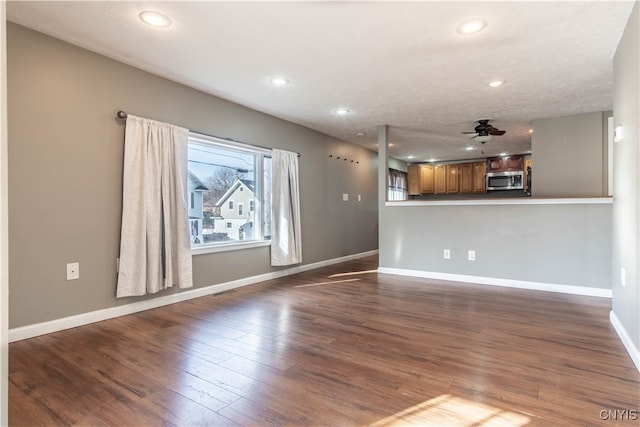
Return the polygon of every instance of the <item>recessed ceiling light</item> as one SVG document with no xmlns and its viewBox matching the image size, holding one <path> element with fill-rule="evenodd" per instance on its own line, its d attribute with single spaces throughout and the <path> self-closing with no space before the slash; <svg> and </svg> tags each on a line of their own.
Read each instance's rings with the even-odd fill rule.
<svg viewBox="0 0 640 427">
<path fill-rule="evenodd" d="M 275 77 L 272 77 L 269 81 L 272 85 L 277 86 L 284 86 L 288 84 L 289 84 L 289 80 L 283 77 L 279 76 Z"/>
<path fill-rule="evenodd" d="M 435 162 L 436 160 L 436 158 L 431 158 L 427 161 L 431 162 Z"/>
<path fill-rule="evenodd" d="M 364 132 L 357 132 L 355 135 L 359 137 L 367 136 L 366 135 L 366 133 Z"/>
<path fill-rule="evenodd" d="M 496 80 L 489 83 L 489 86 L 495 88 L 504 85 L 506 82 L 506 80 Z"/>
<path fill-rule="evenodd" d="M 139 18 L 145 23 L 152 26 L 156 27 L 160 27 L 162 28 L 170 26 L 172 22 L 170 18 L 164 15 L 157 12 L 149 11 L 144 11 L 139 14 Z"/>
<path fill-rule="evenodd" d="M 500 156 L 507 156 L 508 153 L 504 152 L 500 153 Z"/>
<path fill-rule="evenodd" d="M 533 129 L 529 129 L 529 133 L 533 133 Z"/>
<path fill-rule="evenodd" d="M 407 159 L 413 159 L 416 157 L 413 155 L 409 155 L 408 154 Z"/>
<path fill-rule="evenodd" d="M 334 109 L 334 113 L 341 116 L 346 115 L 350 113 L 350 110 L 346 108 L 339 108 L 335 110 Z"/>
<path fill-rule="evenodd" d="M 470 19 L 459 24 L 457 28 L 457 32 L 464 35 L 474 34 L 479 32 L 483 30 L 487 25 L 487 21 L 480 19 Z"/>
<path fill-rule="evenodd" d="M 467 149 L 465 150 L 470 151 L 475 149 L 475 147 L 471 146 L 469 146 L 465 148 Z"/>
</svg>

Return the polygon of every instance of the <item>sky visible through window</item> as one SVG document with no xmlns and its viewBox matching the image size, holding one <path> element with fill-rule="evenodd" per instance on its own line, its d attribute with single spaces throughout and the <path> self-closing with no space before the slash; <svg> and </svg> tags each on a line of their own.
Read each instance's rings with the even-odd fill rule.
<svg viewBox="0 0 640 427">
<path fill-rule="evenodd" d="M 188 163 L 189 169 L 201 179 L 206 179 L 207 177 L 214 176 L 218 167 L 227 168 L 249 176 L 253 176 L 255 168 L 254 161 L 254 155 L 238 152 L 231 151 L 227 148 L 222 148 L 211 145 L 205 145 L 190 143 L 188 151 Z"/>
</svg>

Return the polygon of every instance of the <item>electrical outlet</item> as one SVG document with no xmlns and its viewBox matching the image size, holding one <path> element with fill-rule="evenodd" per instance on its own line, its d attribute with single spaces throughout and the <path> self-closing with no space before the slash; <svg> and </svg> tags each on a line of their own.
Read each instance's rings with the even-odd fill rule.
<svg viewBox="0 0 640 427">
<path fill-rule="evenodd" d="M 361 202 L 361 196 L 362 195 L 358 194 L 358 202 Z"/>
<path fill-rule="evenodd" d="M 348 201 L 349 199 L 349 195 L 346 193 L 344 193 L 343 196 L 343 201 Z"/>
<path fill-rule="evenodd" d="M 67 280 L 74 280 L 79 279 L 79 264 L 80 263 L 77 262 L 73 263 L 68 263 L 67 266 Z"/>
<path fill-rule="evenodd" d="M 624 288 L 626 285 L 626 269 L 625 267 L 621 267 L 621 284 Z"/>
<path fill-rule="evenodd" d="M 449 249 L 444 249 L 443 254 L 443 258 L 446 259 L 450 259 L 451 256 L 450 251 Z"/>
<path fill-rule="evenodd" d="M 476 255 L 475 250 L 469 250 L 468 253 L 468 260 L 471 261 L 475 261 L 476 259 Z"/>
</svg>

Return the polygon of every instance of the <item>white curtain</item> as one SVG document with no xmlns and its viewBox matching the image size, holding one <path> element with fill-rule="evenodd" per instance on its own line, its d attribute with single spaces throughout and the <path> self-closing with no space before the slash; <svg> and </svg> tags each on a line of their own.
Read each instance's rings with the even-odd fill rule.
<svg viewBox="0 0 640 427">
<path fill-rule="evenodd" d="M 129 115 L 126 122 L 123 185 L 123 205 L 120 256 L 117 289 L 117 297 L 137 296 L 155 292 L 177 285 L 182 288 L 191 287 L 193 283 L 186 196 L 187 192 L 187 164 L 188 130 L 177 126 Z"/>
<path fill-rule="evenodd" d="M 281 266 L 302 263 L 301 223 L 300 218 L 299 179 L 298 154 L 282 150 L 274 149 L 272 156 L 272 227 L 271 266 Z"/>
</svg>

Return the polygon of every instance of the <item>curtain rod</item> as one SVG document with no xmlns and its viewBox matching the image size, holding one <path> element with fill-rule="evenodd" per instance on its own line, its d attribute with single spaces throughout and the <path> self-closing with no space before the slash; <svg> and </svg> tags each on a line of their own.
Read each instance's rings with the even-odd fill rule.
<svg viewBox="0 0 640 427">
<path fill-rule="evenodd" d="M 198 133 L 202 135 L 211 137 L 227 141 L 240 143 L 258 148 L 269 150 L 273 149 L 271 148 L 265 147 L 254 144 L 251 144 L 240 141 L 237 141 L 231 138 L 228 138 L 216 136 L 190 130 L 191 132 Z M 121 110 L 116 113 L 116 117 L 119 119 L 126 119 L 128 115 L 129 114 L 124 111 Z M 298 157 L 302 157 L 300 153 L 296 153 Z"/>
</svg>

